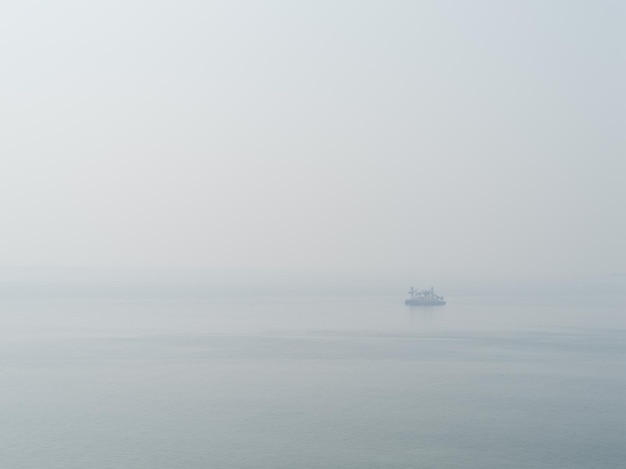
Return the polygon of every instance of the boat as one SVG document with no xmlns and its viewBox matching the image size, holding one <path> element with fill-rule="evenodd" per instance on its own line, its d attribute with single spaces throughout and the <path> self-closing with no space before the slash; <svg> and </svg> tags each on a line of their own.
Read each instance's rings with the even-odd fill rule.
<svg viewBox="0 0 626 469">
<path fill-rule="evenodd" d="M 446 303 L 443 297 L 435 294 L 433 286 L 427 290 L 417 290 L 412 286 L 409 292 L 410 297 L 404 301 L 406 305 L 422 305 L 426 306 L 437 305 L 445 305 Z"/>
</svg>

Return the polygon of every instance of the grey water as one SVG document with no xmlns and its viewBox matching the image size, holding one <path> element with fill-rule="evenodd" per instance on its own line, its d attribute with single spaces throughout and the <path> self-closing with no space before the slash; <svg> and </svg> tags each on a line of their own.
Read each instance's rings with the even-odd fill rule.
<svg viewBox="0 0 626 469">
<path fill-rule="evenodd" d="M 162 288 L 3 286 L 0 310 L 0 467 L 19 469 L 118 468 L 483 468 L 618 468 L 626 461 L 626 279 L 609 276 L 567 286 L 489 289 L 455 288 L 437 291 L 447 297 L 444 307 L 405 307 L 405 288 L 356 292 L 352 289 L 251 291 Z"/>
</svg>

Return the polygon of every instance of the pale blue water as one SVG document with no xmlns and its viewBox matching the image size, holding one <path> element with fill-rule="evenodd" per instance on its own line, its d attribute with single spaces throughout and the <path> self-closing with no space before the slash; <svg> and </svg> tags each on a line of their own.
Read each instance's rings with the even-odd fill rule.
<svg viewBox="0 0 626 469">
<path fill-rule="evenodd" d="M 626 305 L 622 278 L 607 278 L 587 290 L 548 292 L 506 290 L 497 295 L 447 295 L 448 305 L 442 308 L 414 309 L 402 305 L 403 293 L 354 296 L 335 288 L 332 294 L 270 294 L 233 299 L 226 295 L 155 295 L 86 291 L 76 295 L 29 294 L 29 290 L 6 290 L 0 309 L 0 467 L 32 469 L 105 468 L 551 468 L 619 468 L 626 462 Z"/>
</svg>

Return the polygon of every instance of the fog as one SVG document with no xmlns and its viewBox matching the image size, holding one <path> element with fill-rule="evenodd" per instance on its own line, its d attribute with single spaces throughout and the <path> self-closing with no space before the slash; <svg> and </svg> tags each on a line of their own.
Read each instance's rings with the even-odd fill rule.
<svg viewBox="0 0 626 469">
<path fill-rule="evenodd" d="M 115 269 L 341 272 L 409 271 L 422 278 L 448 273 L 462 275 L 607 274 L 626 271 L 624 120 L 625 112 L 624 3 L 616 1 L 384 1 L 216 1 L 112 0 L 105 2 L 23 0 L 0 5 L 0 41 L 2 50 L 0 211 L 2 218 L 0 266 L 12 273 L 32 266 Z"/>
</svg>

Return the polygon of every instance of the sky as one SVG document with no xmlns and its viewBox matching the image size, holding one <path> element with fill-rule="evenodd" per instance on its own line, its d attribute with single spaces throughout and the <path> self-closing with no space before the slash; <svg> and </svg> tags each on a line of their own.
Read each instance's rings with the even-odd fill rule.
<svg viewBox="0 0 626 469">
<path fill-rule="evenodd" d="M 430 272 L 512 274 L 559 273 L 604 274 L 626 271 L 625 34 L 626 7 L 619 0 L 484 1 L 321 0 L 311 1 L 71 0 L 45 1 L 0 2 L 0 215 L 2 222 L 0 266 L 46 266 L 343 271 L 408 270 Z"/>
</svg>

